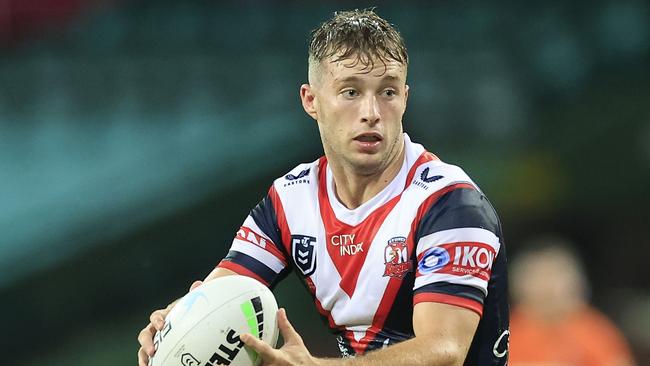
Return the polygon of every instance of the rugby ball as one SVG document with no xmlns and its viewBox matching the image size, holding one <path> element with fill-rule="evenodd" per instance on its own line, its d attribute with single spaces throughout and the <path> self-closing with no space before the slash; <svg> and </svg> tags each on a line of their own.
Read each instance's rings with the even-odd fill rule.
<svg viewBox="0 0 650 366">
<path fill-rule="evenodd" d="M 214 366 L 218 365 L 245 366 L 259 365 L 262 359 L 241 341 L 239 336 L 244 333 L 249 333 L 275 347 L 279 334 L 276 317 L 278 307 L 272 292 L 264 285 L 253 278 L 237 275 L 229 275 L 206 282 L 191 291 L 180 300 L 167 315 L 163 329 L 154 336 L 155 355 L 150 359 L 149 366 Z"/>
</svg>

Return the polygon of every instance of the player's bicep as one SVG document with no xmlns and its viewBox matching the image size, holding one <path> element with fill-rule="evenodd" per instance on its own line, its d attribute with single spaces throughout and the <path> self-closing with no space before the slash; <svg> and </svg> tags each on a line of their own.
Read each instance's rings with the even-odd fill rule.
<svg viewBox="0 0 650 366">
<path fill-rule="evenodd" d="M 426 338 L 430 340 L 432 345 L 440 344 L 440 347 L 447 347 L 450 352 L 457 353 L 465 357 L 470 346 L 480 318 L 477 313 L 464 308 L 443 303 L 431 302 L 423 302 L 415 305 L 413 315 L 413 327 L 416 338 Z"/>
</svg>

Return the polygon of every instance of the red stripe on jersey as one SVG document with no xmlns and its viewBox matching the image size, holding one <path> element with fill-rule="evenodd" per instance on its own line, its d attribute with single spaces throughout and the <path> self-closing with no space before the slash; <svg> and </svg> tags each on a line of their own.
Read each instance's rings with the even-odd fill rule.
<svg viewBox="0 0 650 366">
<path fill-rule="evenodd" d="M 344 327 L 336 324 L 330 312 L 324 309 L 320 301 L 315 295 L 315 286 L 313 282 L 310 277 L 305 277 L 305 281 L 310 292 L 313 298 L 318 312 L 324 317 L 328 319 L 328 326 L 333 330 L 337 330 L 344 331 Z"/>
<path fill-rule="evenodd" d="M 360 340 L 360 350 L 354 349 L 360 354 L 364 353 L 371 341 L 383 327 L 385 321 L 395 300 L 397 294 L 402 284 L 403 280 L 402 278 L 391 278 L 388 284 L 372 323 L 371 327 L 366 331 L 366 335 Z M 412 249 L 412 246 L 409 247 L 409 253 Z"/>
<path fill-rule="evenodd" d="M 348 341 L 353 350 L 354 350 L 355 354 L 360 355 L 364 353 L 366 348 L 367 348 L 367 344 L 364 344 L 363 341 L 365 337 L 358 341 L 354 338 L 354 332 L 349 330 L 346 330 L 343 334 L 343 335 Z"/>
<path fill-rule="evenodd" d="M 236 239 L 250 243 L 260 247 L 275 256 L 285 267 L 287 264 L 285 256 L 271 240 L 257 233 L 252 229 L 245 226 L 241 226 L 236 235 Z"/>
<path fill-rule="evenodd" d="M 354 350 L 360 354 L 364 353 L 370 342 L 382 328 L 398 293 L 403 281 L 402 278 L 393 277 L 389 281 L 374 317 L 371 327 L 367 330 L 366 335 L 358 342 L 354 343 L 359 346 Z M 425 213 L 432 204 L 434 200 L 428 203 L 426 199 L 421 205 L 415 218 L 411 225 L 411 229 L 408 236 L 406 244 L 408 253 L 414 253 L 414 241 L 413 237 L 417 226 L 423 215 L 421 211 Z M 427 162 L 439 159 L 434 155 L 425 150 L 419 157 L 408 172 L 407 176 L 405 189 L 411 184 L 416 171 L 418 167 Z M 424 211 L 422 205 L 428 205 Z"/>
<path fill-rule="evenodd" d="M 382 329 L 393 304 L 402 282 L 402 278 L 391 278 L 383 296 L 370 328 L 368 330 L 365 337 L 360 341 L 365 349 L 380 330 Z M 410 257 L 415 250 L 415 243 L 414 241 L 418 226 L 423 217 L 433 204 L 442 196 L 452 190 L 464 188 L 475 189 L 471 184 L 463 183 L 457 183 L 444 188 L 433 194 L 423 201 L 418 209 L 417 215 L 411 224 L 411 228 L 406 241 L 407 249 Z M 418 160 L 419 165 L 432 160 L 426 157 L 427 152 L 424 152 Z M 406 182 L 411 182 L 414 173 L 417 168 L 418 164 L 415 164 L 409 173 L 410 180 Z"/>
<path fill-rule="evenodd" d="M 424 151 L 418 158 L 408 173 L 405 183 L 405 185 L 404 189 L 405 189 L 411 184 L 416 171 L 419 166 L 425 163 L 430 161 L 439 160 L 438 157 L 431 153 L 427 151 Z"/>
<path fill-rule="evenodd" d="M 446 294 L 436 293 L 419 293 L 414 296 L 413 302 L 415 307 L 415 305 L 422 302 L 431 302 L 442 303 L 462 307 L 471 310 L 475 312 L 480 316 L 482 316 L 483 309 L 483 305 L 479 302 L 469 299 L 463 297 Z"/>
<path fill-rule="evenodd" d="M 222 260 L 217 266 L 219 268 L 224 268 L 232 271 L 240 275 L 241 275 L 253 278 L 259 281 L 265 285 L 269 287 L 269 283 L 253 272 L 242 266 L 238 264 L 226 260 Z"/>
<path fill-rule="evenodd" d="M 351 226 L 338 220 L 335 215 L 330 203 L 327 190 L 326 169 L 327 161 L 322 159 L 319 169 L 319 206 L 326 234 L 326 246 L 330 257 L 341 278 L 339 286 L 350 298 L 353 296 L 360 271 L 366 258 L 367 252 L 379 229 L 387 216 L 399 201 L 401 194 L 395 197 L 374 211 L 358 225 Z"/>
<path fill-rule="evenodd" d="M 276 190 L 274 186 L 271 186 L 268 194 L 272 202 L 276 215 L 277 222 L 278 226 L 286 253 L 288 253 L 289 258 L 291 258 L 291 233 L 290 233 L 285 213 L 282 203 Z"/>
</svg>

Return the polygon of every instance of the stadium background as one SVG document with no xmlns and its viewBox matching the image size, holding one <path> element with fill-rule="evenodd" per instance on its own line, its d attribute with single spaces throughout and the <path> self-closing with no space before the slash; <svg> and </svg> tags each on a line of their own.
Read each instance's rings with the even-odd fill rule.
<svg viewBox="0 0 650 366">
<path fill-rule="evenodd" d="M 411 96 L 404 129 L 446 161 L 462 165 L 489 196 L 501 215 L 511 255 L 530 237 L 552 231 L 576 242 L 592 281 L 592 301 L 623 329 L 640 364 L 650 364 L 650 297 L 648 264 L 650 236 L 650 5 L 640 0 L 498 2 L 396 2 L 164 1 L 0 0 L 0 336 L 3 365 L 135 365 L 138 333 L 152 310 L 183 294 L 193 279 L 203 278 L 226 252 L 230 241 L 249 209 L 264 195 L 272 179 L 301 161 L 310 161 L 322 154 L 315 124 L 302 112 L 297 91 L 306 74 L 307 33 L 335 10 L 373 5 L 403 33 L 412 58 L 409 73 Z M 320 322 L 308 297 L 292 276 L 279 287 L 276 295 L 316 355 L 336 354 L 335 343 Z"/>
</svg>

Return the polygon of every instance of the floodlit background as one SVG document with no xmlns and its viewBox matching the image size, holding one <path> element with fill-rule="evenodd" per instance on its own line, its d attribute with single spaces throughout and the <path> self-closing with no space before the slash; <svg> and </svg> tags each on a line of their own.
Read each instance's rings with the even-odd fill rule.
<svg viewBox="0 0 650 366">
<path fill-rule="evenodd" d="M 546 232 L 561 235 L 576 243 L 591 281 L 591 300 L 620 327 L 631 344 L 639 364 L 650 364 L 650 210 L 650 4 L 641 0 L 470 2 L 347 2 L 99 0 L 0 0 L 0 297 L 2 365 L 136 365 L 137 335 L 151 312 L 183 294 L 194 279 L 203 278 L 226 253 L 231 240 L 248 211 L 262 198 L 273 180 L 300 162 L 313 161 L 323 153 L 315 124 L 301 109 L 297 88 L 305 81 L 308 32 L 336 10 L 377 6 L 377 12 L 395 24 L 405 37 L 411 60 L 409 75 L 411 94 L 404 130 L 447 162 L 462 165 L 488 195 L 502 218 L 508 252 L 514 256 L 525 241 Z M 336 355 L 336 346 L 294 275 L 277 288 L 277 296 L 314 354 Z"/>
</svg>

